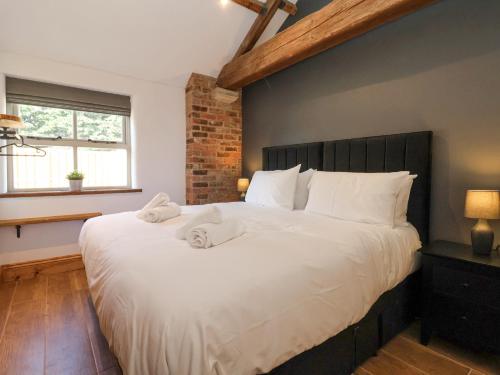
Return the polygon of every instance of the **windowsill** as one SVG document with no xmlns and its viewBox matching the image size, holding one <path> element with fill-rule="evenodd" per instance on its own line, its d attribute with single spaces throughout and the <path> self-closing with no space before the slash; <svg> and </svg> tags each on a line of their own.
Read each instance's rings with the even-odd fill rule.
<svg viewBox="0 0 500 375">
<path fill-rule="evenodd" d="M 71 191 L 63 190 L 65 191 L 42 191 L 24 192 L 20 192 L 8 193 L 0 194 L 0 199 L 5 198 L 14 198 L 37 197 L 63 196 L 85 195 L 108 194 L 135 193 L 142 192 L 142 189 L 122 188 L 124 189 L 99 189 L 93 190 Z"/>
</svg>

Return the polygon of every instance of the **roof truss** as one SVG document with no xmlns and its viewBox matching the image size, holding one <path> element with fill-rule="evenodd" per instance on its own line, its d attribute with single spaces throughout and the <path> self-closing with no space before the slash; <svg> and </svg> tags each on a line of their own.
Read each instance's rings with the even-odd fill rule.
<svg viewBox="0 0 500 375">
<path fill-rule="evenodd" d="M 286 68 L 317 54 L 361 35 L 377 27 L 411 13 L 438 0 L 334 0 L 318 11 L 307 16 L 252 50 L 241 47 L 239 52 L 244 51 L 242 55 L 237 55 L 233 60 L 224 66 L 217 80 L 217 85 L 229 89 L 238 89 Z"/>
<path fill-rule="evenodd" d="M 253 11 L 260 14 L 264 12 L 266 8 L 266 4 L 260 1 L 256 0 L 232 0 L 232 1 Z M 291 15 L 295 15 L 297 11 L 297 6 L 293 3 L 287 0 L 280 0 L 279 8 Z"/>
</svg>

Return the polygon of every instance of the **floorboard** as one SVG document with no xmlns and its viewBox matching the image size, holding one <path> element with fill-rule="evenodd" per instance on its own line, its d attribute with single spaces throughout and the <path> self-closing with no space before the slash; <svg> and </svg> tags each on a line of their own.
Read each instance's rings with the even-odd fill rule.
<svg viewBox="0 0 500 375">
<path fill-rule="evenodd" d="M 40 275 L 34 279 L 0 284 L 0 373 L 22 375 L 54 374 L 69 375 L 122 375 L 119 365 L 100 330 L 99 323 L 89 293 L 84 270 L 78 270 L 58 274 Z M 477 353 L 464 349 L 434 336 L 427 348 L 419 344 L 419 325 L 416 323 L 381 349 L 376 356 L 369 359 L 355 371 L 355 375 L 475 375 L 500 374 L 500 356 L 486 353 Z"/>
<path fill-rule="evenodd" d="M 0 283 L 0 338 L 1 338 L 6 325 L 7 317 L 10 311 L 13 294 L 15 290 L 16 286 L 14 282 L 6 283 Z"/>
<path fill-rule="evenodd" d="M 362 365 L 362 368 L 374 375 L 380 374 L 384 374 L 413 375 L 425 375 L 425 373 L 412 366 L 404 361 L 390 355 L 386 352 L 380 350 L 377 356 L 371 358 Z"/>
<path fill-rule="evenodd" d="M 0 339 L 0 367 L 5 374 L 44 374 L 45 348 L 45 313 L 47 285 L 47 278 L 43 276 L 27 281 L 23 281 L 18 283 L 13 294 L 10 309 L 2 336 Z"/>
<path fill-rule="evenodd" d="M 395 338 L 384 347 L 384 351 L 393 356 L 404 361 L 410 365 L 428 374 L 453 375 L 468 375 L 470 368 L 466 367 L 419 344 L 400 336 Z"/>
<path fill-rule="evenodd" d="M 491 353 L 472 351 L 440 338 L 441 337 L 433 336 L 427 348 L 439 354 L 447 357 L 455 361 L 480 373 L 491 375 L 496 375 L 500 374 L 500 356 Z M 419 345 L 420 331 L 420 324 L 417 322 L 411 326 L 404 332 L 400 335 Z"/>
<path fill-rule="evenodd" d="M 18 281 L 16 285 L 16 290 L 13 299 L 14 304 L 18 303 L 34 301 L 35 300 L 42 300 L 46 299 L 47 288 L 47 284 L 48 280 L 47 276 L 40 275 L 32 279 Z"/>
<path fill-rule="evenodd" d="M 354 375 L 373 375 L 373 374 L 366 370 L 362 367 L 360 367 L 355 371 Z"/>
<path fill-rule="evenodd" d="M 72 272 L 54 275 L 49 277 L 47 307 L 47 327 L 46 370 L 47 374 L 65 374 L 70 375 L 74 374 L 91 375 L 97 374 L 96 366 L 89 336 L 84 322 L 85 318 L 80 297 L 80 291 L 76 289 Z"/>
<path fill-rule="evenodd" d="M 113 369 L 115 367 L 119 367 L 115 357 L 110 351 L 108 344 L 101 332 L 98 319 L 94 309 L 94 307 L 88 292 L 85 291 L 80 293 L 79 297 L 83 308 L 86 327 L 89 336 L 96 365 L 98 371 L 101 373 L 107 370 Z"/>
</svg>

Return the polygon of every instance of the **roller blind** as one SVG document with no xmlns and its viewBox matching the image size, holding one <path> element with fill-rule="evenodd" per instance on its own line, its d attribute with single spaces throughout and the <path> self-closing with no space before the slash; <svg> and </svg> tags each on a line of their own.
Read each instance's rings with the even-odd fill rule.
<svg viewBox="0 0 500 375">
<path fill-rule="evenodd" d="M 131 108 L 130 96 L 119 95 L 65 86 L 34 81 L 15 78 L 10 77 L 6 77 L 6 95 L 7 103 L 24 104 L 69 109 L 83 111 L 130 116 Z"/>
</svg>

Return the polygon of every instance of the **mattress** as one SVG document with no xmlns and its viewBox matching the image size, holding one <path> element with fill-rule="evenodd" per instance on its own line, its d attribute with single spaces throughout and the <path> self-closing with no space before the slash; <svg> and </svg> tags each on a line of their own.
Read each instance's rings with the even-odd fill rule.
<svg viewBox="0 0 500 375">
<path fill-rule="evenodd" d="M 138 220 L 133 212 L 102 216 L 86 222 L 79 237 L 91 294 L 103 333 L 117 357 L 125 374 L 222 375 L 240 375 L 266 373 L 295 356 L 321 343 L 362 319 L 380 296 L 406 278 L 417 266 L 417 251 L 421 245 L 417 232 L 411 225 L 394 228 L 388 226 L 347 222 L 305 212 L 261 207 L 246 202 L 217 204 L 226 218 L 237 217 L 244 221 L 247 229 L 243 236 L 211 249 L 191 249 L 186 241 L 175 239 L 174 231 L 204 206 L 187 206 L 182 208 L 182 215 L 161 224 L 150 224 Z"/>
</svg>

